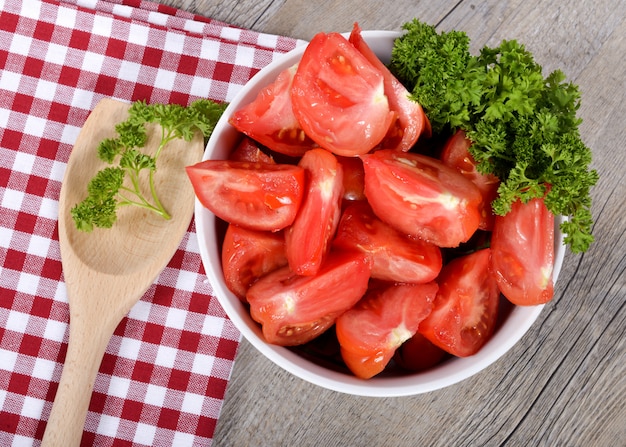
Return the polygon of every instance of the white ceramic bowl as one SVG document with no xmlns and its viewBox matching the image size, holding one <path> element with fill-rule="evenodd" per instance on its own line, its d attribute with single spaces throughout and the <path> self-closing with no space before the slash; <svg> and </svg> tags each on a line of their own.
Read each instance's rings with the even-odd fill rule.
<svg viewBox="0 0 626 447">
<path fill-rule="evenodd" d="M 195 207 L 196 226 L 201 258 L 215 295 L 231 320 L 249 342 L 275 364 L 300 378 L 325 388 L 355 395 L 388 397 L 420 394 L 452 385 L 477 373 L 497 360 L 515 345 L 537 319 L 544 306 L 522 307 L 512 306 L 511 311 L 493 336 L 477 354 L 464 358 L 452 358 L 427 371 L 394 376 L 382 374 L 368 380 L 359 379 L 349 373 L 329 368 L 305 358 L 291 349 L 268 344 L 263 339 L 260 326 L 251 318 L 248 310 L 241 302 L 225 285 L 221 265 L 221 240 L 223 232 L 216 217 L 196 200 Z M 273 81 L 281 71 L 289 67 L 299 60 L 304 50 L 303 45 L 280 57 L 260 71 L 242 89 L 232 101 L 216 126 L 205 151 L 203 159 L 225 159 L 242 136 L 227 122 L 233 112 L 254 99 L 261 88 Z M 374 51 L 384 62 L 388 62 L 394 40 L 401 33 L 390 31 L 363 31 L 362 35 Z M 561 220 L 556 218 L 554 282 L 559 275 L 565 252 L 561 234 L 558 228 Z"/>
</svg>

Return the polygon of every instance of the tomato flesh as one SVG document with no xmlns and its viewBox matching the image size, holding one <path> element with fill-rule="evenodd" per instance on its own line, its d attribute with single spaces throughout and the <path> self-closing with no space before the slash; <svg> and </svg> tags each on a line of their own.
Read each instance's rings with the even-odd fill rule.
<svg viewBox="0 0 626 447">
<path fill-rule="evenodd" d="M 330 242 L 335 233 L 341 213 L 341 201 L 343 194 L 343 173 L 342 168 L 333 154 L 323 149 L 311 149 L 301 158 L 299 165 L 306 173 L 306 189 L 303 201 L 292 225 L 287 229 L 285 234 L 287 259 L 292 270 L 299 275 L 315 275 L 319 270 L 330 248 Z"/>
<path fill-rule="evenodd" d="M 383 75 L 385 93 L 388 97 L 390 108 L 397 116 L 381 144 L 382 148 L 394 149 L 404 151 L 410 150 L 424 131 L 430 135 L 430 126 L 427 118 L 420 104 L 410 98 L 410 94 L 404 86 L 388 69 L 371 49 L 361 35 L 361 30 L 356 22 L 348 40 L 365 56 Z"/>
<path fill-rule="evenodd" d="M 394 116 L 384 91 L 383 76 L 346 38 L 337 33 L 318 33 L 307 45 L 293 80 L 291 92 L 293 110 L 298 121 L 307 135 L 324 148 L 338 155 L 351 156 L 367 153 L 379 143 L 386 134 Z"/>
<path fill-rule="evenodd" d="M 364 163 L 365 179 L 365 193 L 372 208 L 378 217 L 403 233 L 419 237 L 440 247 L 457 247 L 460 243 L 468 241 L 478 228 L 480 220 L 480 208 L 482 197 L 477 187 L 457 171 L 445 165 L 440 161 L 424 155 L 387 150 L 382 150 L 361 156 Z"/>
<path fill-rule="evenodd" d="M 333 243 L 336 248 L 359 250 L 367 254 L 372 262 L 371 274 L 373 278 L 384 280 L 411 283 L 424 283 L 434 280 L 440 272 L 442 265 L 442 256 L 440 248 L 421 239 L 409 237 L 385 223 L 376 216 L 367 202 L 355 202 L 347 207 L 344 211 Z"/>
<path fill-rule="evenodd" d="M 418 331 L 413 337 L 405 342 L 396 351 L 393 358 L 396 363 L 401 367 L 410 371 L 423 371 L 433 367 L 442 362 L 448 355 L 448 353 L 431 342 Z"/>
<path fill-rule="evenodd" d="M 554 294 L 553 277 L 554 255 L 554 216 L 547 208 L 541 198 L 536 198 L 523 205 L 520 201 L 514 203 L 510 212 L 504 216 L 497 216 L 495 221 L 491 244 L 492 250 L 492 264 L 495 276 L 502 294 L 510 301 L 517 305 L 532 305 L 543 304 L 551 300 Z"/>
<path fill-rule="evenodd" d="M 444 266 L 438 280 L 439 287 L 432 312 L 419 326 L 419 332 L 434 344 L 449 353 L 461 357 L 473 355 L 489 340 L 495 328 L 500 292 L 494 277 L 490 272 L 491 248 L 485 248 L 468 255 L 462 256 L 454 259 Z"/>
<path fill-rule="evenodd" d="M 347 157 L 337 156 L 337 160 L 341 164 L 343 172 L 344 192 L 343 199 L 348 202 L 355 201 L 364 200 L 366 199 L 364 191 L 364 170 L 362 161 L 357 157 Z"/>
<path fill-rule="evenodd" d="M 318 146 L 305 133 L 294 114 L 291 101 L 291 88 L 298 65 L 294 65 L 280 73 L 274 82 L 260 91 L 256 98 L 250 103 L 233 113 L 229 122 L 240 131 L 274 151 L 291 156 L 301 156 L 306 150 Z"/>
<path fill-rule="evenodd" d="M 269 155 L 262 151 L 257 142 L 248 137 L 244 137 L 229 156 L 229 160 L 236 161 L 250 162 L 255 163 L 259 162 L 264 163 L 275 163 L 274 159 Z"/>
<path fill-rule="evenodd" d="M 403 284 L 397 283 L 381 288 L 371 289 L 363 299 L 337 319 L 336 332 L 344 362 L 357 377 L 368 379 L 381 372 L 392 358 L 397 348 L 416 333 L 420 322 L 430 314 L 438 287 L 434 281 L 426 284 Z"/>
<path fill-rule="evenodd" d="M 331 327 L 339 315 L 352 307 L 363 295 L 367 290 L 370 271 L 369 263 L 365 255 L 355 252 L 332 252 L 316 276 L 301 276 L 296 274 L 287 266 L 268 274 L 253 284 L 246 295 L 252 318 L 261 324 L 265 340 L 269 343 L 287 346 L 299 345 L 310 341 Z"/>
<path fill-rule="evenodd" d="M 442 151 L 440 158 L 444 164 L 454 168 L 474 183 L 478 188 L 481 193 L 483 199 L 480 208 L 481 219 L 479 226 L 480 230 L 491 231 L 493 228 L 495 217 L 492 211 L 491 204 L 498 194 L 498 189 L 500 182 L 498 178 L 492 174 L 483 174 L 478 171 L 476 167 L 476 162 L 470 152 L 471 141 L 466 136 L 464 131 L 458 130 L 453 136 L 448 139 Z"/>
<path fill-rule="evenodd" d="M 218 217 L 230 223 L 240 225 L 246 228 L 264 231 L 278 231 L 292 224 L 302 201 L 304 186 L 304 169 L 298 166 L 283 164 L 242 162 L 223 160 L 206 160 L 185 168 L 190 179 L 196 195 L 201 203 Z"/>
<path fill-rule="evenodd" d="M 249 230 L 239 226 L 230 224 L 226 231 L 222 247 L 221 259 L 226 285 L 240 300 L 245 301 L 246 292 L 252 284 L 261 277 L 287 264 L 283 232 L 273 232 Z"/>
</svg>

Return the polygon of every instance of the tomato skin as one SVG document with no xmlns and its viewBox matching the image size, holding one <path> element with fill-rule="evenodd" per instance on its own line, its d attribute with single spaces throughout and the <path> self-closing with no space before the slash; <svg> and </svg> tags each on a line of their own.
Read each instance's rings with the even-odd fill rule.
<svg viewBox="0 0 626 447">
<path fill-rule="evenodd" d="M 291 88 L 297 68 L 297 64 L 280 73 L 274 82 L 260 91 L 256 98 L 250 103 L 233 113 L 229 122 L 240 131 L 274 151 L 291 156 L 301 156 L 306 150 L 318 146 L 304 132 L 294 114 L 291 101 Z"/>
<path fill-rule="evenodd" d="M 369 152 L 373 148 L 383 139 L 395 115 L 390 111 L 388 100 L 384 93 L 383 75 L 339 33 L 318 33 L 308 44 L 303 54 L 293 81 L 291 92 L 293 110 L 298 121 L 307 135 L 324 148 L 338 155 L 353 156 Z"/>
<path fill-rule="evenodd" d="M 287 259 L 292 270 L 299 275 L 316 275 L 330 249 L 330 242 L 335 233 L 341 214 L 341 201 L 343 194 L 343 173 L 342 168 L 333 154 L 323 149 L 311 149 L 301 158 L 299 165 L 306 173 L 306 189 L 303 201 L 292 225 L 285 232 Z"/>
<path fill-rule="evenodd" d="M 458 170 L 462 174 L 469 179 L 477 186 L 481 193 L 483 200 L 480 209 L 481 217 L 479 228 L 486 231 L 491 231 L 493 228 L 495 217 L 491 207 L 491 203 L 498 195 L 499 180 L 494 174 L 482 174 L 477 170 L 475 161 L 469 150 L 472 143 L 466 136 L 464 130 L 459 130 L 447 140 L 440 157 L 443 163 Z"/>
<path fill-rule="evenodd" d="M 367 290 L 370 270 L 369 263 L 365 255 L 355 252 L 332 252 L 316 276 L 301 276 L 296 274 L 287 266 L 279 269 L 261 278 L 248 290 L 247 297 L 252 318 L 261 324 L 265 340 L 269 343 L 287 346 L 299 345 L 310 341 L 328 329 L 334 324 L 337 317 L 356 304 Z"/>
<path fill-rule="evenodd" d="M 433 311 L 419 326 L 419 332 L 434 344 L 449 353 L 459 357 L 474 355 L 490 338 L 495 328 L 500 294 L 496 281 L 490 270 L 491 248 L 485 248 L 468 255 L 456 258 L 444 266 L 438 280 L 439 290 L 435 299 Z"/>
<path fill-rule="evenodd" d="M 410 371 L 423 371 L 433 367 L 442 362 L 447 357 L 448 353 L 431 342 L 418 331 L 415 335 L 400 346 L 396 351 L 393 358 L 396 363 L 401 367 Z"/>
<path fill-rule="evenodd" d="M 390 150 L 382 150 L 361 156 L 364 163 L 365 177 L 365 193 L 372 208 L 378 217 L 403 233 L 422 238 L 440 247 L 457 247 L 460 243 L 468 241 L 478 228 L 480 220 L 480 208 L 482 197 L 477 187 L 457 171 L 445 165 L 440 161 L 424 155 L 413 153 L 406 153 Z"/>
<path fill-rule="evenodd" d="M 392 358 L 397 348 L 416 333 L 420 322 L 430 314 L 438 287 L 434 281 L 424 284 L 405 284 L 395 283 L 383 288 L 372 289 L 352 308 L 338 318 L 336 324 L 336 332 L 344 362 L 357 377 L 368 379 L 381 372 Z"/>
<path fill-rule="evenodd" d="M 244 161 L 255 163 L 261 162 L 262 163 L 275 163 L 274 159 L 269 155 L 263 152 L 257 143 L 257 142 L 246 136 L 244 136 L 233 152 L 229 155 L 229 160 L 236 161 Z"/>
<path fill-rule="evenodd" d="M 185 168 L 190 179 L 196 195 L 200 202 L 218 217 L 229 223 L 235 224 L 251 229 L 263 231 L 278 231 L 293 223 L 304 193 L 304 169 L 298 166 L 282 164 L 239 162 L 224 160 L 206 160 Z"/>
<path fill-rule="evenodd" d="M 376 216 L 367 202 L 355 202 L 347 207 L 344 211 L 333 244 L 336 248 L 359 250 L 367 254 L 372 262 L 372 278 L 384 280 L 411 283 L 424 283 L 432 281 L 436 278 L 442 267 L 442 254 L 440 248 L 421 239 L 409 237 L 385 223 Z"/>
<path fill-rule="evenodd" d="M 356 22 L 348 39 L 362 55 L 382 73 L 384 81 L 384 90 L 389 101 L 390 109 L 396 113 L 397 117 L 391 125 L 387 134 L 381 143 L 381 148 L 407 151 L 411 149 L 424 131 L 430 137 L 430 125 L 427 117 L 419 103 L 410 99 L 410 94 L 404 86 L 389 70 L 376 55 L 368 45 L 361 35 L 361 29 Z"/>
<path fill-rule="evenodd" d="M 554 255 L 554 216 L 547 208 L 542 198 L 536 198 L 523 205 L 520 201 L 514 203 L 510 212 L 504 216 L 497 216 L 495 221 L 491 244 L 492 250 L 492 267 L 499 287 L 503 295 L 514 304 L 521 306 L 543 304 L 551 300 L 554 293 L 553 277 Z"/>
<path fill-rule="evenodd" d="M 246 294 L 251 285 L 261 277 L 287 264 L 283 232 L 274 232 L 250 230 L 232 224 L 227 227 L 223 243 L 221 257 L 225 281 L 228 288 L 242 301 L 246 301 Z"/>
</svg>

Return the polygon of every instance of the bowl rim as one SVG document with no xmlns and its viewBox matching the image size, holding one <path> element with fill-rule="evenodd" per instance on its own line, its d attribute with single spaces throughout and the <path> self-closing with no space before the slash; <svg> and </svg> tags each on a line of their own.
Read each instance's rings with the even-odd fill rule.
<svg viewBox="0 0 626 447">
<path fill-rule="evenodd" d="M 514 305 L 504 324 L 500 326 L 489 341 L 473 356 L 462 358 L 456 357 L 426 371 L 391 377 L 377 376 L 367 380 L 360 379 L 355 376 L 323 367 L 304 358 L 287 348 L 269 344 L 264 341 L 260 327 L 251 317 L 244 305 L 225 285 L 222 273 L 220 249 L 217 234 L 218 219 L 200 203 L 196 196 L 194 212 L 197 238 L 202 262 L 214 295 L 229 318 L 247 341 L 277 366 L 306 381 L 330 390 L 348 394 L 370 397 L 391 397 L 415 395 L 433 391 L 453 385 L 472 376 L 491 365 L 506 354 L 528 331 L 537 319 L 545 305 L 523 307 Z M 217 138 L 212 136 L 225 135 L 232 143 L 223 145 L 222 153 L 232 146 L 241 135 L 227 122 L 236 108 L 250 100 L 281 71 L 297 63 L 307 44 L 303 44 L 279 56 L 262 69 L 249 81 L 235 95 L 218 122 L 205 148 L 202 160 L 211 159 L 215 152 L 219 152 Z M 399 31 L 376 30 L 364 30 L 361 35 L 382 60 L 389 56 L 380 53 L 386 51 L 390 54 L 394 39 L 402 35 Z M 555 216 L 555 252 L 553 280 L 556 284 L 566 252 L 559 226 L 565 217 Z"/>
</svg>

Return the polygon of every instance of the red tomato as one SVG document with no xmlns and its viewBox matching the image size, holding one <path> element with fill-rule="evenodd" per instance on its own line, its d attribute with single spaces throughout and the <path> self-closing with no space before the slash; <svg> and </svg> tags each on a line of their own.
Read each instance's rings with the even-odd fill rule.
<svg viewBox="0 0 626 447">
<path fill-rule="evenodd" d="M 337 317 L 356 304 L 367 290 L 370 268 L 366 256 L 356 252 L 332 252 L 316 276 L 299 276 L 286 267 L 277 270 L 261 278 L 248 290 L 247 297 L 252 318 L 261 324 L 264 337 L 268 343 L 289 346 L 303 344 L 315 338 L 333 325 Z"/>
<path fill-rule="evenodd" d="M 377 279 L 409 283 L 424 283 L 434 280 L 440 272 L 442 265 L 442 255 L 439 247 L 418 238 L 411 238 L 393 228 L 376 217 L 371 208 L 366 202 L 355 202 L 347 207 L 342 215 L 335 239 L 333 243 L 336 248 L 359 250 L 367 254 L 372 262 L 371 276 Z"/>
<path fill-rule="evenodd" d="M 342 358 L 350 370 L 358 377 L 368 379 L 381 372 L 392 358 L 397 348 L 416 333 L 420 322 L 431 313 L 434 298 L 438 288 L 435 282 L 424 284 L 393 284 L 384 288 L 371 289 L 356 305 L 338 318 L 336 324 L 336 333 L 341 349 Z"/>
<path fill-rule="evenodd" d="M 186 168 L 187 172 L 199 201 L 217 216 L 227 222 L 262 231 L 275 231 L 285 228 L 293 222 L 302 200 L 304 187 L 304 169 L 295 165 L 240 162 L 221 160 L 206 160 Z"/>
<path fill-rule="evenodd" d="M 337 159 L 342 167 L 343 173 L 344 193 L 343 198 L 347 201 L 352 201 L 365 200 L 366 198 L 364 192 L 364 170 L 362 161 L 357 157 L 347 157 L 337 156 Z"/>
<path fill-rule="evenodd" d="M 424 155 L 387 150 L 381 150 L 362 156 L 365 173 L 365 193 L 372 208 L 378 217 L 400 231 L 418 237 L 442 247 L 455 247 L 468 240 L 478 228 L 480 217 L 479 208 L 482 202 L 480 191 L 473 183 L 455 170 L 445 165 L 440 161 Z"/>
<path fill-rule="evenodd" d="M 389 131 L 382 143 L 382 148 L 394 149 L 404 151 L 410 150 L 417 141 L 423 130 L 430 134 L 430 125 L 427 117 L 419 103 L 411 99 L 408 91 L 380 60 L 361 36 L 361 30 L 356 22 L 348 40 L 382 73 L 384 79 L 384 89 L 389 101 L 390 109 L 397 114 L 397 118 L 390 127 Z"/>
<path fill-rule="evenodd" d="M 546 207 L 542 199 L 534 199 L 525 204 L 518 201 L 514 203 L 510 212 L 504 216 L 497 216 L 495 221 L 491 244 L 492 250 L 492 265 L 498 285 L 503 295 L 513 303 L 519 305 L 533 305 L 545 303 L 553 299 L 554 234 L 554 216 Z"/>
<path fill-rule="evenodd" d="M 405 342 L 396 351 L 393 358 L 396 363 L 403 368 L 412 371 L 422 371 L 433 367 L 442 362 L 448 353 L 431 342 L 418 331 L 413 337 Z"/>
<path fill-rule="evenodd" d="M 369 152 L 373 148 L 383 139 L 395 115 L 390 111 L 388 100 L 385 94 L 382 74 L 339 33 L 318 33 L 310 42 L 304 52 L 293 81 L 292 90 L 292 100 L 293 110 L 305 133 L 321 146 L 338 155 L 353 156 Z"/>
<path fill-rule="evenodd" d="M 497 191 L 500 183 L 499 179 L 493 174 L 482 174 L 476 168 L 476 163 L 473 157 L 469 151 L 471 140 L 467 139 L 464 131 L 458 130 L 446 143 L 440 157 L 443 163 L 458 170 L 462 174 L 472 181 L 478 188 L 482 195 L 483 201 L 480 208 L 481 218 L 479 228 L 488 231 L 492 231 L 495 218 L 491 208 L 491 202 L 499 195 Z"/>
<path fill-rule="evenodd" d="M 287 265 L 283 232 L 273 232 L 249 230 L 239 226 L 230 224 L 226 231 L 222 247 L 221 259 L 226 285 L 240 300 L 245 301 L 245 296 L 248 289 L 256 280 L 270 272 Z"/>
<path fill-rule="evenodd" d="M 262 151 L 256 141 L 244 136 L 244 137 L 234 150 L 229 156 L 229 160 L 236 161 L 244 161 L 256 163 L 258 162 L 267 163 L 273 163 L 275 162 L 273 158 Z"/>
<path fill-rule="evenodd" d="M 283 71 L 272 84 L 261 90 L 254 101 L 233 113 L 229 121 L 238 130 L 271 149 L 277 152 L 292 156 L 300 156 L 307 150 L 317 145 L 306 135 L 293 112 L 290 93 L 294 75 L 298 66 L 293 66 Z"/>
<path fill-rule="evenodd" d="M 433 312 L 419 325 L 419 332 L 436 345 L 453 355 L 463 357 L 475 354 L 488 340 L 494 332 L 500 295 L 495 279 L 490 270 L 491 249 L 487 248 L 455 259 L 444 266 L 438 280 L 439 290 L 435 299 Z"/>
<path fill-rule="evenodd" d="M 286 231 L 285 235 L 287 256 L 291 269 L 299 275 L 315 275 L 319 269 L 330 248 L 330 242 L 336 230 L 340 217 L 343 192 L 343 175 L 342 168 L 333 154 L 323 149 L 313 149 L 306 152 L 299 162 L 299 166 L 305 170 L 307 178 L 305 197 L 293 223 Z"/>
</svg>

